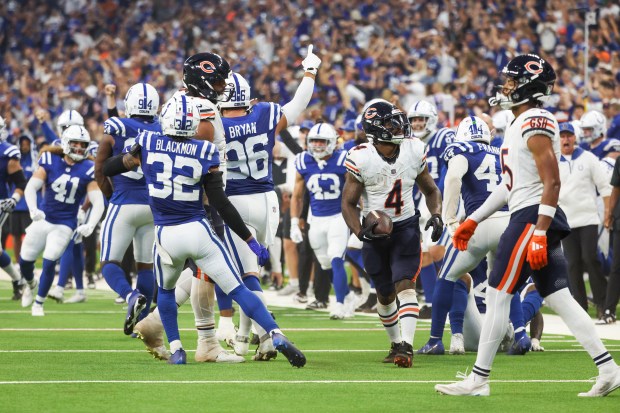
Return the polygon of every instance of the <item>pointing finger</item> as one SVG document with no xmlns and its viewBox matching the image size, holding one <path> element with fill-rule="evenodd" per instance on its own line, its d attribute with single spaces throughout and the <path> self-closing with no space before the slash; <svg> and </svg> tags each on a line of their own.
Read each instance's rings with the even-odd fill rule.
<svg viewBox="0 0 620 413">
<path fill-rule="evenodd" d="M 308 47 L 308 55 L 311 55 L 313 51 L 313 46 L 311 43 Z"/>
</svg>

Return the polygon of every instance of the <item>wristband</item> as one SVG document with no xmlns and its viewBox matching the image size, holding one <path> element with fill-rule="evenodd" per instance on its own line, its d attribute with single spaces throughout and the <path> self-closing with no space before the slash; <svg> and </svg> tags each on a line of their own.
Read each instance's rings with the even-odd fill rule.
<svg viewBox="0 0 620 413">
<path fill-rule="evenodd" d="M 17 202 L 18 204 L 21 199 L 22 198 L 20 194 L 18 193 L 13 193 L 11 197 L 11 198 L 15 200 L 16 204 Z"/>
<path fill-rule="evenodd" d="M 554 217 L 556 212 L 556 208 L 545 204 L 540 204 L 538 210 L 538 214 L 540 215 L 544 215 L 552 218 Z"/>
<path fill-rule="evenodd" d="M 546 236 L 546 231 L 544 230 L 534 230 L 533 235 L 534 236 Z"/>
<path fill-rule="evenodd" d="M 307 72 L 311 74 L 316 76 L 317 72 L 318 72 L 318 68 L 308 68 L 304 70 L 306 71 L 304 72 Z"/>
<path fill-rule="evenodd" d="M 291 217 L 291 226 L 299 226 L 299 218 L 297 217 Z"/>
</svg>

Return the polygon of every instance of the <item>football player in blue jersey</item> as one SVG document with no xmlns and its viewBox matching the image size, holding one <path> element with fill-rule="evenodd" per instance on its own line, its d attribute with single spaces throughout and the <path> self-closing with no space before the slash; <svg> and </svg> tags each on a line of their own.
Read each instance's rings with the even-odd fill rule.
<svg viewBox="0 0 620 413">
<path fill-rule="evenodd" d="M 82 116 L 75 110 L 67 110 L 61 113 L 57 121 L 57 132 L 55 132 L 49 124 L 49 112 L 44 109 L 40 108 L 35 111 L 36 116 L 39 121 L 42 130 L 46 140 L 46 144 L 52 145 L 62 134 L 68 127 L 73 125 L 84 126 L 84 121 Z"/>
<path fill-rule="evenodd" d="M 56 261 L 60 258 L 74 234 L 81 236 L 89 236 L 94 230 L 104 210 L 104 202 L 102 194 L 94 178 L 94 163 L 86 158 L 87 149 L 90 143 L 90 136 L 84 127 L 73 125 L 66 129 L 62 135 L 63 157 L 46 151 L 38 161 L 39 167 L 29 181 L 24 192 L 26 200 L 33 222 L 28 228 L 22 247 L 20 259 L 20 269 L 28 285 L 22 297 L 22 306 L 27 307 L 33 302 L 32 292 L 38 283 L 34 278 L 34 266 L 36 258 L 43 250 L 43 268 L 36 298 L 32 308 L 32 316 L 44 316 L 43 304 L 54 279 Z M 84 224 L 77 226 L 78 207 L 87 193 L 92 206 L 92 211 L 89 218 Z M 45 194 L 40 210 L 37 204 L 37 192 L 45 187 Z"/>
<path fill-rule="evenodd" d="M 311 217 L 309 221 L 310 227 L 308 234 L 309 242 L 322 268 L 333 272 L 332 281 L 336 295 L 336 304 L 330 314 L 330 319 L 341 319 L 353 317 L 355 306 L 345 307 L 345 298 L 349 293 L 348 281 L 343 258 L 346 251 L 349 234 L 348 228 L 341 213 L 341 201 L 346 171 L 344 164 L 346 151 L 337 149 L 337 132 L 331 124 L 320 123 L 313 126 L 307 137 L 307 150 L 297 155 L 294 165 L 297 171 L 295 185 L 291 202 L 291 239 L 298 244 L 304 240 L 299 223 L 305 189 L 309 191 Z M 354 300 L 346 303 L 355 304 Z"/>
<path fill-rule="evenodd" d="M 425 230 L 433 226 L 432 241 L 437 241 L 440 237 L 444 227 L 441 217 L 441 194 L 429 172 L 426 164 L 424 144 L 419 140 L 410 138 L 410 126 L 405 114 L 393 105 L 384 101 L 377 101 L 366 108 L 362 117 L 365 133 L 373 142 L 359 145 L 350 150 L 345 161 L 347 172 L 342 198 L 342 213 L 349 228 L 364 243 L 362 250 L 365 269 L 374 282 L 378 298 L 377 311 L 391 343 L 391 349 L 384 362 L 408 368 L 413 364 L 413 342 L 419 310 L 415 289 L 415 282 L 420 270 L 421 260 L 419 213 L 413 202 L 413 187 L 417 184 L 426 197 L 427 206 L 432 215 L 427 224 Z M 376 225 L 360 224 L 360 212 L 358 204 L 363 198 L 363 212 L 366 217 L 371 211 L 379 210 L 387 214 L 393 222 L 393 228 L 390 234 L 375 234 L 373 230 Z"/>
<path fill-rule="evenodd" d="M 149 204 L 153 213 L 156 234 L 154 252 L 157 279 L 159 283 L 158 304 L 160 315 L 170 346 L 170 364 L 186 364 L 186 355 L 181 342 L 178 328 L 175 286 L 185 263 L 189 258 L 239 304 L 241 308 L 269 334 L 276 349 L 284 354 L 293 366 L 302 367 L 306 361 L 305 356 L 284 336 L 260 299 L 244 285 L 231 256 L 217 236 L 206 216 L 202 201 L 204 193 L 229 227 L 248 244 L 249 248 L 257 255 L 261 266 L 269 259 L 267 249 L 258 243 L 224 193 L 224 184 L 219 166 L 219 153 L 213 143 L 193 139 L 200 121 L 200 113 L 196 104 L 185 95 L 176 95 L 164 105 L 161 115 L 162 133 L 144 132 L 137 138 L 136 143 L 129 153 L 111 158 L 104 167 L 105 175 L 113 175 L 128 171 L 141 164 L 149 192 Z"/>
<path fill-rule="evenodd" d="M 5 141 L 7 137 L 6 125 L 4 120 L 0 115 L 0 229 L 23 195 L 26 184 L 26 178 L 22 167 L 20 163 L 21 154 L 19 149 Z M 12 265 L 10 256 L 0 246 L 0 267 L 11 277 L 14 287 L 14 291 L 18 291 L 18 283 L 20 282 L 21 276 Z M 9 197 L 8 188 L 12 184 L 15 188 L 13 192 Z"/>
<path fill-rule="evenodd" d="M 477 347 L 480 330 L 463 334 L 463 320 L 467 308 L 471 314 L 475 306 L 468 306 L 468 292 L 482 282 L 486 281 L 486 276 L 473 278 L 466 274 L 474 270 L 487 256 L 489 268 L 493 265 L 499 239 L 508 224 L 509 213 L 506 205 L 484 222 L 487 227 L 471 240 L 466 251 L 460 251 L 452 245 L 448 246 L 445 259 L 434 291 L 431 332 L 431 337 L 425 346 L 418 350 L 418 354 L 444 354 L 444 347 L 441 341 L 447 314 L 454 307 L 451 313 L 451 324 L 459 323 L 459 327 L 455 330 L 454 325 L 450 354 L 464 354 L 466 349 L 471 350 Z M 501 171 L 499 149 L 490 145 L 491 133 L 485 121 L 479 117 L 471 116 L 460 122 L 456 135 L 456 141 L 448 146 L 441 156 L 448 166 L 445 177 L 444 198 L 442 215 L 452 235 L 460 223 L 456 214 L 462 196 L 465 212 L 468 216 L 481 205 L 500 182 Z M 525 351 L 529 350 L 530 344 L 525 329 L 522 313 L 512 315 L 515 332 L 515 346 Z M 513 312 L 518 313 L 521 302 L 519 295 L 514 295 L 515 305 Z M 453 315 L 457 315 L 458 321 L 453 319 Z"/>
<path fill-rule="evenodd" d="M 239 74 L 233 72 L 227 80 L 229 100 L 219 103 L 226 142 L 226 194 L 239 212 L 243 220 L 260 243 L 268 246 L 273 244 L 279 221 L 279 206 L 272 178 L 273 149 L 276 136 L 291 123 L 295 121 L 306 107 L 312 96 L 315 78 L 321 59 L 312 52 L 312 46 L 308 46 L 308 56 L 302 62 L 305 74 L 293 99 L 282 107 L 278 103 L 261 102 L 251 106 L 251 89 L 247 81 Z M 260 269 L 256 257 L 243 240 L 226 228 L 225 235 L 227 244 L 243 277 L 246 286 L 265 302 L 260 282 Z M 249 347 L 249 336 L 252 322 L 242 310 L 240 317 L 240 322 L 234 345 L 235 353 L 239 355 L 247 354 Z M 254 357 L 255 360 L 268 360 L 277 354 L 269 337 L 258 325 L 253 323 L 262 341 Z M 230 308 L 220 291 L 217 298 L 220 309 Z"/>
<path fill-rule="evenodd" d="M 443 181 L 447 165 L 441 156 L 448 145 L 454 141 L 455 136 L 454 132 L 448 128 L 437 128 L 438 115 L 436 107 L 430 102 L 422 100 L 413 103 L 408 112 L 407 116 L 411 124 L 413 136 L 422 140 L 426 148 L 426 158 L 429 172 L 438 187 L 443 194 Z M 450 241 L 446 230 L 440 240 L 435 243 L 430 240 L 431 231 L 423 231 L 422 244 L 423 255 L 420 276 L 425 295 L 426 305 L 420 309 L 420 318 L 430 318 L 431 312 L 433 292 L 437 277 L 437 269 L 441 267 L 445 252 L 445 247 Z M 417 206 L 421 212 L 420 225 L 423 229 L 431 215 L 427 209 L 424 202 L 421 198 Z"/>
<path fill-rule="evenodd" d="M 154 293 L 155 281 L 153 272 L 152 251 L 154 241 L 153 218 L 148 202 L 148 192 L 143 174 L 139 168 L 108 179 L 102 172 L 104 162 L 112 156 L 120 154 L 124 148 L 133 145 L 137 136 L 144 131 L 161 132 L 161 127 L 156 116 L 159 106 L 159 95 L 154 87 L 146 83 L 138 83 L 129 88 L 124 100 L 126 118 L 112 117 L 104 122 L 104 136 L 99 146 L 95 166 L 95 176 L 102 191 L 110 201 L 101 232 L 101 272 L 107 283 L 114 291 L 128 303 L 128 309 L 124 324 L 124 334 L 131 334 L 138 318 L 147 316 Z M 124 255 L 131 242 L 138 271 L 136 288 L 134 290 L 127 280 L 121 264 Z"/>
<path fill-rule="evenodd" d="M 620 140 L 612 138 L 606 138 L 606 133 L 607 129 L 606 125 L 607 121 L 606 117 L 600 112 L 593 110 L 585 113 L 580 120 L 580 125 L 583 137 L 583 141 L 579 146 L 593 153 L 601 160 L 606 157 L 616 159 L 620 154 Z"/>
</svg>

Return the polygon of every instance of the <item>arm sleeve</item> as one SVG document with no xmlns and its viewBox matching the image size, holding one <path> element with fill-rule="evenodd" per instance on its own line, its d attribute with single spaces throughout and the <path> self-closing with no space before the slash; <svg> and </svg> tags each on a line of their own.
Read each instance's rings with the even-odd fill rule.
<svg viewBox="0 0 620 413">
<path fill-rule="evenodd" d="M 223 220 L 241 239 L 246 240 L 252 236 L 252 235 L 234 206 L 229 200 L 225 194 L 224 190 L 223 173 L 220 171 L 206 174 L 204 184 L 205 192 L 210 204 L 217 210 Z"/>
<path fill-rule="evenodd" d="M 446 224 L 458 222 L 457 213 L 462 184 L 462 178 L 468 170 L 468 163 L 466 158 L 462 155 L 458 155 L 449 160 L 447 172 L 445 177 L 444 188 L 444 195 L 442 215 Z"/>
<path fill-rule="evenodd" d="M 28 181 L 28 184 L 26 185 L 24 193 L 27 206 L 28 206 L 29 210 L 37 209 L 38 205 L 37 204 L 37 192 L 44 186 L 44 181 L 39 178 L 33 177 Z"/>
<path fill-rule="evenodd" d="M 310 77 L 304 76 L 292 100 L 282 107 L 282 112 L 286 117 L 289 124 L 294 123 L 299 116 L 306 108 L 313 94 L 315 81 Z"/>
<path fill-rule="evenodd" d="M 303 149 L 299 144 L 296 139 L 292 137 L 292 136 L 289 131 L 285 129 L 280 132 L 280 136 L 282 140 L 282 142 L 292 153 L 296 155 L 304 151 L 303 150 Z"/>
<path fill-rule="evenodd" d="M 493 191 L 486 200 L 469 218 L 473 220 L 478 223 L 484 220 L 504 206 L 507 202 L 509 191 L 505 184 L 502 181 Z"/>
<path fill-rule="evenodd" d="M 103 170 L 103 174 L 106 176 L 113 176 L 121 174 L 129 171 L 125 165 L 124 166 L 123 158 L 125 154 L 122 153 L 120 154 L 109 158 L 104 161 Z"/>
<path fill-rule="evenodd" d="M 105 205 L 103 195 L 100 190 L 93 190 L 88 192 L 88 198 L 92 205 L 88 219 L 87 224 L 92 226 L 96 226 L 103 214 L 105 210 Z"/>
<path fill-rule="evenodd" d="M 14 184 L 16 189 L 19 189 L 24 190 L 27 184 L 27 180 L 23 170 L 19 170 L 7 176 L 7 181 L 13 184 Z"/>
<path fill-rule="evenodd" d="M 119 113 L 117 107 L 113 107 L 115 108 L 108 108 L 107 113 L 109 118 L 114 117 L 118 117 L 119 115 Z"/>
<path fill-rule="evenodd" d="M 50 126 L 48 122 L 43 122 L 41 125 L 42 130 L 47 143 L 52 144 L 58 137 L 55 133 Z"/>
</svg>

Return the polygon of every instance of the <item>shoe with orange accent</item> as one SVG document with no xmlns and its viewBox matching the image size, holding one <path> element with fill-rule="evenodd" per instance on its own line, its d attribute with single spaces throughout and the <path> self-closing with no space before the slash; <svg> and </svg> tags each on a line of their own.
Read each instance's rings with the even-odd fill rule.
<svg viewBox="0 0 620 413">
<path fill-rule="evenodd" d="M 413 361 L 413 349 L 412 345 L 404 341 L 398 345 L 398 348 L 394 357 L 394 364 L 400 367 L 407 368 L 412 367 Z"/>
<path fill-rule="evenodd" d="M 387 356 L 383 359 L 383 363 L 388 363 L 392 364 L 394 363 L 394 359 L 398 349 L 400 343 L 397 343 L 393 342 L 392 341 L 390 350 Z"/>
</svg>

